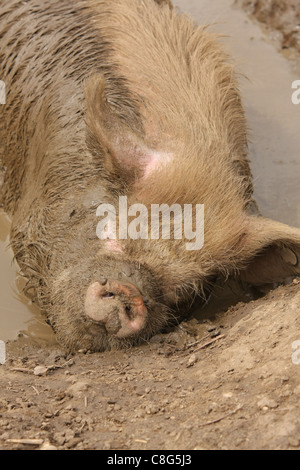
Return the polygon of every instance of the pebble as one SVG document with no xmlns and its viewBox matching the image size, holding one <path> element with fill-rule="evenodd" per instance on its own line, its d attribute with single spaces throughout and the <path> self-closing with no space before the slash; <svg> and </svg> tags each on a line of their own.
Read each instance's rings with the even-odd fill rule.
<svg viewBox="0 0 300 470">
<path fill-rule="evenodd" d="M 261 409 L 267 410 L 268 409 L 274 409 L 278 408 L 279 405 L 275 400 L 265 397 L 257 403 L 257 406 Z"/>
<path fill-rule="evenodd" d="M 33 371 L 34 375 L 39 376 L 45 375 L 48 371 L 48 367 L 44 366 L 36 366 Z"/>
<path fill-rule="evenodd" d="M 198 360 L 197 356 L 194 354 L 192 354 L 189 359 L 186 365 L 186 367 L 190 367 L 194 365 Z"/>
<path fill-rule="evenodd" d="M 40 450 L 49 451 L 53 451 L 57 450 L 57 447 L 51 444 L 50 443 L 49 441 L 45 441 L 39 449 Z"/>
<path fill-rule="evenodd" d="M 221 333 L 221 331 L 216 329 L 216 330 L 212 332 L 210 336 L 212 337 L 210 338 L 214 338 L 220 335 Z"/>
<path fill-rule="evenodd" d="M 209 325 L 211 326 L 207 326 L 207 331 L 210 333 L 216 330 L 217 327 L 213 325 Z"/>
</svg>

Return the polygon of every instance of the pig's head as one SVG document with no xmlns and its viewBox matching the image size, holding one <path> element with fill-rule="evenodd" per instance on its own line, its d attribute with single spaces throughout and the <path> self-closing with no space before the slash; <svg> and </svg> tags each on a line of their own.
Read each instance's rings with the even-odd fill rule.
<svg viewBox="0 0 300 470">
<path fill-rule="evenodd" d="M 118 106 L 106 97 L 104 83 L 100 80 L 91 86 L 87 99 L 90 112 L 87 119 L 89 148 L 101 172 L 101 182 L 95 181 L 83 198 L 73 199 L 68 211 L 73 222 L 67 221 L 68 231 L 59 248 L 61 256 L 51 263 L 55 274 L 48 287 L 52 294 L 49 319 L 62 343 L 71 349 L 102 350 L 108 348 L 136 344 L 149 338 L 171 322 L 178 321 L 186 311 L 186 307 L 196 295 L 200 295 L 219 277 L 239 276 L 245 281 L 255 285 L 270 284 L 283 281 L 286 277 L 300 273 L 300 231 L 250 213 L 249 181 L 233 170 L 226 152 L 219 154 L 219 145 L 197 146 L 191 135 L 183 142 L 181 137 L 171 143 L 166 132 L 158 137 L 156 124 L 148 121 L 146 126 L 140 125 L 138 114 L 128 105 L 131 126 L 126 126 L 118 112 Z M 188 251 L 187 244 L 191 241 L 184 232 L 182 237 L 164 240 L 159 237 L 151 238 L 151 226 L 147 229 L 148 237 L 133 239 L 108 236 L 113 227 L 107 227 L 107 238 L 99 239 L 96 234 L 97 219 L 96 210 L 101 203 L 108 203 L 117 208 L 120 196 L 128 197 L 128 206 L 139 203 L 150 209 L 150 204 L 204 205 L 204 246 Z M 117 209 L 115 222 L 120 222 L 121 215 Z M 170 233 L 175 234 L 174 222 Z"/>
<path fill-rule="evenodd" d="M 216 251 L 215 255 L 205 252 L 205 243 L 202 254 L 187 252 L 176 243 L 172 250 L 171 244 L 164 241 L 153 242 L 140 240 L 135 244 L 129 241 L 123 244 L 123 252 L 114 252 L 111 246 L 104 241 L 92 240 L 83 248 L 85 242 L 75 234 L 68 238 L 68 244 L 63 246 L 64 270 L 59 262 L 53 280 L 48 284 L 51 295 L 51 305 L 46 307 L 50 322 L 57 334 L 58 340 L 70 350 L 86 349 L 95 351 L 138 344 L 145 341 L 169 325 L 178 323 L 186 314 L 189 303 L 198 295 L 202 295 L 206 288 L 210 289 L 217 278 L 237 275 L 245 282 L 257 286 L 282 282 L 289 276 L 300 274 L 300 231 L 290 229 L 281 224 L 277 224 L 259 217 L 249 216 L 248 234 L 242 238 L 235 254 L 232 246 L 225 253 Z M 78 259 L 78 249 L 81 255 Z"/>
<path fill-rule="evenodd" d="M 161 288 L 150 268 L 121 254 L 116 255 L 104 246 L 99 250 L 99 241 L 91 241 L 83 250 L 81 245 L 82 260 L 78 262 L 78 251 L 79 241 L 69 237 L 67 261 L 68 266 L 63 269 L 59 266 L 54 270 L 61 273 L 53 279 L 50 288 L 55 294 L 52 298 L 52 306 L 48 310 L 50 322 L 57 334 L 58 340 L 68 348 L 72 350 L 80 349 L 99 350 L 108 349 L 112 347 L 124 347 L 144 341 L 163 328 L 173 317 L 172 309 L 162 302 L 163 296 Z M 98 253 L 92 249 L 98 244 Z"/>
</svg>

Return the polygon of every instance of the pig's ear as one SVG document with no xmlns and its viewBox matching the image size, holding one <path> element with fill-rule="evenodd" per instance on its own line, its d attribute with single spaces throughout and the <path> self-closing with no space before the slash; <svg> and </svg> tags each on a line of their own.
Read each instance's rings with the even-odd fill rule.
<svg viewBox="0 0 300 470">
<path fill-rule="evenodd" d="M 300 230 L 262 217 L 253 216 L 249 218 L 249 230 L 247 239 L 245 243 L 244 249 L 252 254 L 244 269 L 240 273 L 241 279 L 256 286 L 283 282 L 288 277 L 300 275 Z"/>
<path fill-rule="evenodd" d="M 168 158 L 168 154 L 151 149 L 145 142 L 145 134 L 140 109 L 142 105 L 136 97 L 130 93 L 121 81 L 116 84 L 110 82 L 100 75 L 89 79 L 86 88 L 86 118 L 88 133 L 88 145 L 93 154 L 109 173 L 117 174 L 127 182 L 147 176 L 150 172 Z"/>
</svg>

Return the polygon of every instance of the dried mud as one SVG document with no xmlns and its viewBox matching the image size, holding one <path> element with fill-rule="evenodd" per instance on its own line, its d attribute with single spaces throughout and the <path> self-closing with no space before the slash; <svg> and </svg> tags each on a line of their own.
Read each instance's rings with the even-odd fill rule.
<svg viewBox="0 0 300 470">
<path fill-rule="evenodd" d="M 229 308 L 226 313 L 218 315 L 212 320 L 189 320 L 168 333 L 155 336 L 149 344 L 128 350 L 91 354 L 82 352 L 70 358 L 56 346 L 36 344 L 23 338 L 8 345 L 8 361 L 0 370 L 1 395 L 0 408 L 1 449 L 100 449 L 133 450 L 270 449 L 294 449 L 300 447 L 300 414 L 298 405 L 300 394 L 300 366 L 293 363 L 292 344 L 299 339 L 300 284 L 296 279 L 292 285 L 279 288 L 261 299 Z"/>
<path fill-rule="evenodd" d="M 300 4 L 298 0 L 236 0 L 236 3 L 244 8 L 246 12 L 258 20 L 266 29 L 271 34 L 271 38 L 276 41 L 280 48 L 285 51 L 290 55 L 294 54 L 295 58 L 300 52 Z"/>
</svg>

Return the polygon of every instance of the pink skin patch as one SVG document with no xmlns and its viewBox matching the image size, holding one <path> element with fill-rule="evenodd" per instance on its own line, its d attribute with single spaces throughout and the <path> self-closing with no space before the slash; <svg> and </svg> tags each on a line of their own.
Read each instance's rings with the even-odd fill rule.
<svg viewBox="0 0 300 470">
<path fill-rule="evenodd" d="M 145 145 L 135 142 L 129 134 L 124 140 L 117 138 L 114 146 L 113 147 L 113 152 L 118 162 L 122 168 L 129 170 L 136 168 L 143 170 L 143 175 L 141 179 L 145 179 L 153 172 L 169 163 L 173 158 L 173 154 L 169 152 L 153 150 Z"/>
<path fill-rule="evenodd" d="M 108 240 L 106 241 L 105 242 L 105 247 L 107 251 L 117 253 L 123 253 L 123 249 L 119 241 L 115 240 Z"/>
<path fill-rule="evenodd" d="M 142 157 L 142 163 L 144 171 L 144 175 L 143 175 L 142 179 L 145 179 L 156 170 L 163 167 L 169 163 L 173 158 L 173 156 L 171 153 L 163 152 L 158 152 L 150 150 L 149 153 Z"/>
<path fill-rule="evenodd" d="M 117 253 L 123 253 L 123 249 L 121 243 L 115 238 L 116 236 L 114 229 L 114 228 L 111 221 L 109 221 L 106 228 L 105 233 L 105 234 L 107 238 L 105 241 L 105 249 L 110 252 Z"/>
</svg>

